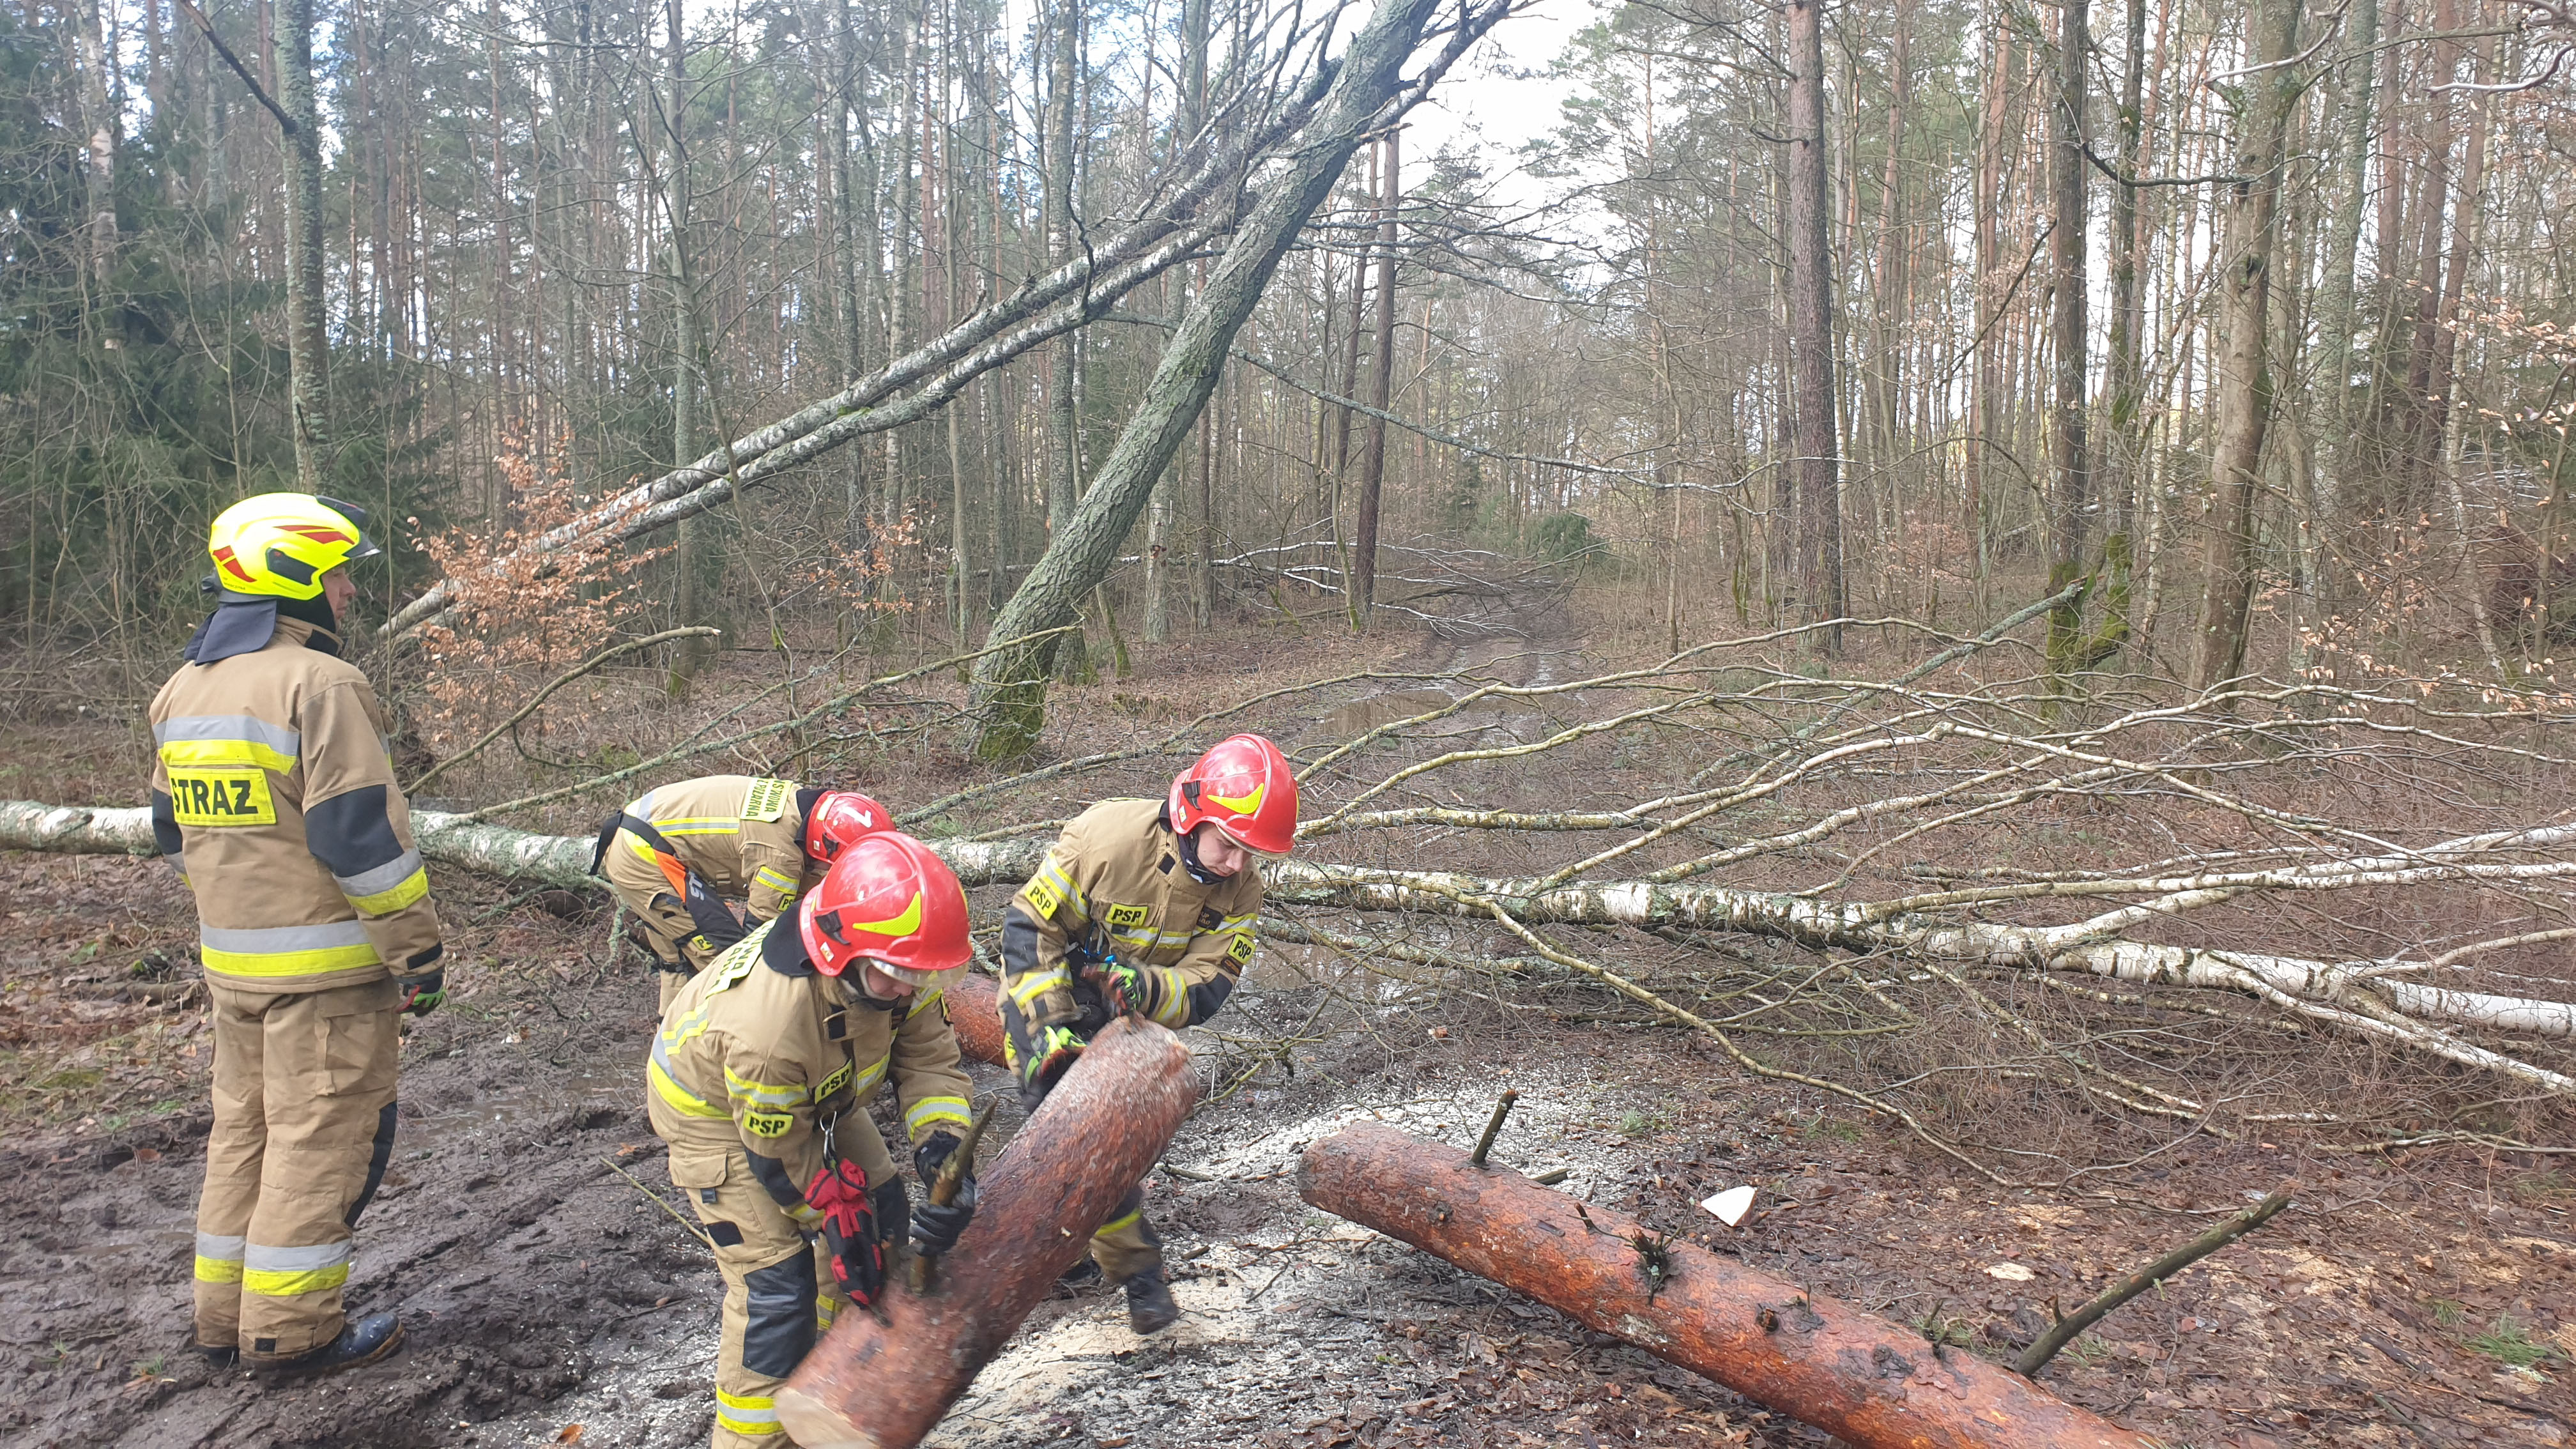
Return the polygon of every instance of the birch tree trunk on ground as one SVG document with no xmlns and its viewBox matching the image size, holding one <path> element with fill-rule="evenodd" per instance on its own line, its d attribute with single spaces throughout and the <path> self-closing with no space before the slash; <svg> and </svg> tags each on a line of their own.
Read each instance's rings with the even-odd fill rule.
<svg viewBox="0 0 2576 1449">
<path fill-rule="evenodd" d="M 1274 270 L 1368 131 L 1392 118 L 1382 115 L 1405 86 L 1399 72 L 1437 6 L 1437 0 L 1383 0 L 1336 66 L 1318 75 L 1331 89 L 1276 173 L 1176 327 L 1131 419 L 1078 507 L 992 625 L 989 638 L 1007 643 L 1072 623 L 1084 598 L 1106 577 L 1159 476 L 1199 417 L 1218 380 L 1234 337 L 1257 303 Z M 982 758 L 1013 758 L 1033 748 L 1043 722 L 1045 680 L 1052 644 L 987 653 L 976 665 L 969 715 L 978 722 L 974 750 Z M 1505 13 L 1498 0 L 1463 18 L 1424 84 Z"/>
<path fill-rule="evenodd" d="M 1991 922 L 1813 896 L 1639 880 L 1564 884 L 1291 861 L 1263 865 L 1270 901 L 1284 905 L 1421 913 L 1516 924 L 1698 929 L 1746 934 L 1864 953 L 1893 953 L 1996 969 L 2041 971 L 2248 995 L 2323 1025 L 2522 1080 L 2555 1094 L 2576 1095 L 2576 1080 L 2451 1035 L 2453 1025 L 2561 1038 L 2576 1036 L 2576 1004 L 2451 989 L 2390 975 L 2402 962 L 2332 962 L 2226 949 L 2144 943 L 2117 935 L 2119 923 L 2165 918 L 2159 905 L 2116 908 L 2106 915 L 2052 926 Z M 594 843 L 588 836 L 545 836 L 424 810 L 412 816 L 418 848 L 432 861 L 504 878 L 585 891 L 605 888 L 587 872 Z M 2171 903 L 2265 891 L 2325 891 L 2457 877 L 2480 866 L 2444 863 L 2441 848 L 2402 856 L 2123 883 Z M 148 810 L 0 801 L 0 849 L 63 853 L 147 855 L 154 849 Z M 1017 884 L 1037 868 L 1052 840 L 1034 836 L 1011 841 L 937 841 L 934 847 L 969 887 Z M 2562 852 L 2576 840 L 2576 827 L 2550 827 L 2450 842 L 2461 850 Z M 2561 878 L 2576 868 L 2558 863 L 2525 870 Z M 1300 939 L 1292 921 L 1282 938 Z"/>
<path fill-rule="evenodd" d="M 2222 336 L 2216 383 L 2216 434 L 2211 467 L 2216 496 L 2204 544 L 2204 585 L 2191 677 L 2201 689 L 2242 672 L 2252 590 L 2253 510 L 2274 390 L 2267 354 L 2270 279 L 2286 132 L 2301 87 L 2290 60 L 2296 53 L 2298 0 L 2255 0 L 2247 22 L 2247 73 L 2239 80 L 2236 148 L 2227 193 L 2219 287 Z"/>
</svg>

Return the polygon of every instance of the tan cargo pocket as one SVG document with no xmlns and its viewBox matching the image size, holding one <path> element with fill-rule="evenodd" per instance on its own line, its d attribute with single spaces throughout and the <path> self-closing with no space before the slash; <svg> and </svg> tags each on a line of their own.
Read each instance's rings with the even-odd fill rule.
<svg viewBox="0 0 2576 1449">
<path fill-rule="evenodd" d="M 393 1090 L 399 1061 L 399 990 L 387 979 L 362 985 L 330 989 L 318 994 L 316 1028 L 322 1095 L 336 1096 Z"/>
<path fill-rule="evenodd" d="M 720 1187 L 727 1181 L 731 1152 L 701 1147 L 674 1147 L 669 1151 L 668 1170 L 674 1187 L 695 1189 Z"/>
</svg>

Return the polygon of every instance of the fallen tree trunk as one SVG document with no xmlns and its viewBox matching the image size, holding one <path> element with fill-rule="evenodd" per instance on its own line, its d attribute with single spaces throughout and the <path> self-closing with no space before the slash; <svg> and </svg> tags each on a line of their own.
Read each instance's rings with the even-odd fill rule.
<svg viewBox="0 0 2576 1449">
<path fill-rule="evenodd" d="M 928 1433 L 1065 1271 L 1088 1251 L 1091 1233 L 1151 1168 L 1200 1096 L 1187 1048 L 1163 1027 L 1129 1018 L 1104 1029 L 983 1178 L 973 1226 L 940 1261 L 939 1284 L 926 1296 L 914 1296 L 901 1275 L 890 1275 L 881 1314 L 845 1312 L 775 1396 L 780 1422 L 804 1449 L 908 1449 Z"/>
<path fill-rule="evenodd" d="M 1354 910 L 1426 913 L 1489 919 L 1488 900 L 1525 924 L 1616 925 L 1727 931 L 1861 951 L 1896 951 L 1950 962 L 2093 975 L 2135 984 L 2222 990 L 2329 1010 L 2365 988 L 2404 1016 L 2434 1022 L 2557 1037 L 2576 1036 L 2576 1004 L 2442 988 L 2382 975 L 2398 961 L 2340 962 L 2111 938 L 2068 942 L 2060 928 L 1955 920 L 1920 913 L 1880 914 L 1867 904 L 1705 885 L 1614 882 L 1541 887 L 1531 881 L 1290 861 L 1264 865 L 1270 901 Z M 431 860 L 484 874 L 580 889 L 606 888 L 586 871 L 593 842 L 586 837 L 540 835 L 435 812 L 413 813 L 418 846 Z M 0 800 L 0 850 L 143 855 L 154 851 L 148 815 L 143 808 L 95 808 Z M 967 887 L 1020 883 L 1035 871 L 1051 841 L 1037 837 L 996 842 L 932 841 Z M 2304 889 L 2293 879 L 2273 888 Z"/>
<path fill-rule="evenodd" d="M 1003 1064 L 1003 1035 L 998 1013 L 998 987 L 994 979 L 970 968 L 946 994 L 951 1025 L 963 1054 L 969 1059 L 995 1065 Z"/>
<path fill-rule="evenodd" d="M 1690 1245 L 1656 1238 L 1630 1219 L 1539 1187 L 1512 1170 L 1473 1168 L 1464 1152 L 1365 1122 L 1313 1144 L 1300 1159 L 1299 1192 L 1307 1203 L 1393 1237 L 1557 1308 L 1578 1320 L 1865 1449 L 2148 1449 L 2150 1440 L 2054 1398 L 2016 1374 L 1971 1355 L 1926 1342 L 1918 1333 Z"/>
</svg>

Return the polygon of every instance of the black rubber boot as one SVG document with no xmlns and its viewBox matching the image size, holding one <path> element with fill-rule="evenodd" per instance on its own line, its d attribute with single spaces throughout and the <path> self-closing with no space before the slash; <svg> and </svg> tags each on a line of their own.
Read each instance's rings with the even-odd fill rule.
<svg viewBox="0 0 2576 1449">
<path fill-rule="evenodd" d="M 238 1361 L 238 1348 L 233 1345 L 218 1346 L 194 1344 L 195 1351 L 205 1358 L 211 1366 L 218 1370 L 232 1367 Z"/>
<path fill-rule="evenodd" d="M 1179 1319 L 1181 1312 L 1170 1290 L 1162 1269 L 1158 1266 L 1130 1276 L 1125 1285 L 1131 1328 L 1138 1336 L 1148 1336 L 1167 1328 Z"/>
<path fill-rule="evenodd" d="M 1068 1287 L 1076 1287 L 1094 1282 L 1102 1275 L 1096 1261 L 1086 1255 L 1058 1275 L 1057 1284 Z"/>
<path fill-rule="evenodd" d="M 395 1313 L 378 1313 L 351 1320 L 334 1342 L 293 1358 L 255 1365 L 277 1373 L 324 1373 L 335 1372 L 376 1362 L 390 1355 L 403 1339 L 403 1330 Z"/>
</svg>

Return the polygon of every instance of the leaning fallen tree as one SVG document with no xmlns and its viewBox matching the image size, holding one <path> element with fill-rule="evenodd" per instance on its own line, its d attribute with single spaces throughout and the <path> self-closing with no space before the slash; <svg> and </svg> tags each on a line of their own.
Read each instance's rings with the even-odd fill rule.
<svg viewBox="0 0 2576 1449">
<path fill-rule="evenodd" d="M 2327 961 L 2260 952 L 2139 942 L 2105 929 L 2101 915 L 2058 927 L 1959 919 L 1938 913 L 1942 898 L 1918 898 L 1916 905 L 1843 901 L 1678 881 L 1557 882 L 1289 861 L 1265 866 L 1274 902 L 1351 911 L 1424 913 L 1489 921 L 1522 936 L 1539 956 L 1607 983 L 1690 1026 L 1705 1024 L 1611 972 L 1549 944 L 1530 929 L 1548 925 L 1694 929 L 1763 936 L 1823 948 L 1892 953 L 1958 965 L 2059 973 L 2244 994 L 2334 1028 L 2514 1077 L 2553 1093 L 2576 1096 L 2576 1079 L 2463 1039 L 2448 1027 L 2576 1038 L 2576 1004 L 2443 988 L 2390 975 L 2413 962 Z M 2553 878 L 2576 870 L 2570 861 L 2500 865 L 2498 853 L 2556 846 L 2576 837 L 2576 829 L 2556 827 L 2465 839 L 2410 853 L 2404 865 L 2376 858 L 2122 882 L 2134 893 L 2333 892 L 2389 881 L 2475 880 L 2499 871 Z M 593 843 L 588 837 L 547 836 L 424 810 L 413 817 L 418 845 L 430 860 L 492 876 L 577 890 L 605 889 L 587 870 Z M 147 811 L 0 801 L 0 849 L 102 854 L 150 854 L 153 848 Z M 934 845 L 969 886 L 1015 884 L 1034 872 L 1048 843 L 1043 837 L 1006 841 L 937 841 Z"/>
<path fill-rule="evenodd" d="M 2018 1374 L 1856 1308 L 1646 1228 L 1619 1214 L 1540 1187 L 1511 1169 L 1474 1166 L 1467 1153 L 1378 1124 L 1362 1122 L 1310 1146 L 1299 1161 L 1299 1194 L 1308 1204 L 1396 1238 L 1558 1309 L 1586 1324 L 1864 1449 L 2146 1449 L 2151 1441 L 2057 1399 Z"/>
</svg>

